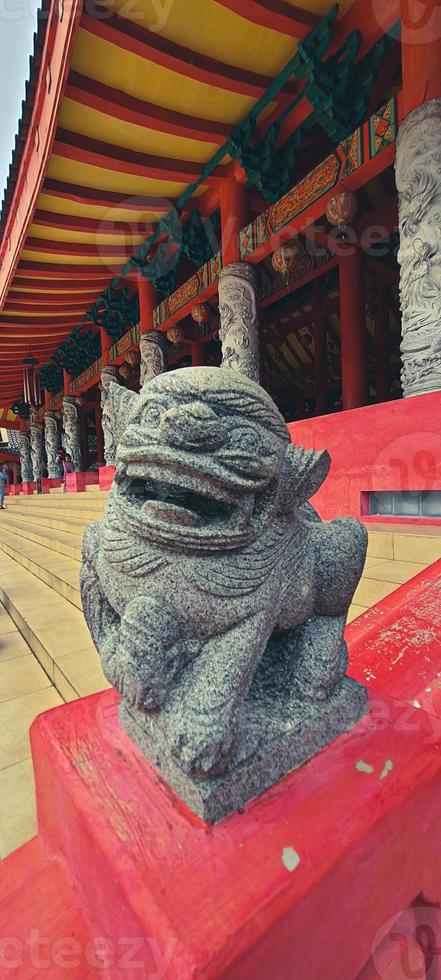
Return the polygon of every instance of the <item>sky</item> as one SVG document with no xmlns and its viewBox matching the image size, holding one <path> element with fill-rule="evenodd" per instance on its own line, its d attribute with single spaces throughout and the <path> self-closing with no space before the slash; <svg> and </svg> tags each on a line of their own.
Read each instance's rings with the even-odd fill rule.
<svg viewBox="0 0 441 980">
<path fill-rule="evenodd" d="M 33 50 L 33 35 L 37 25 L 38 0 L 0 0 L 0 90 L 1 94 L 0 105 L 0 206 L 2 201 L 19 119 L 21 115 L 21 104 L 25 94 L 25 83 L 29 77 L 29 57 Z"/>
</svg>

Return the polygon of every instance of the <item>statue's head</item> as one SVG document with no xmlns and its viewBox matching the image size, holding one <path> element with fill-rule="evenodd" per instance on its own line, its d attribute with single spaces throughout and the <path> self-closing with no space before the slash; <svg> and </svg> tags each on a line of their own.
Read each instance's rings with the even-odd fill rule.
<svg viewBox="0 0 441 980">
<path fill-rule="evenodd" d="M 122 526 L 155 544 L 176 550 L 214 551 L 244 546 L 262 533 L 281 500 L 282 483 L 286 482 L 287 460 L 293 450 L 285 422 L 268 394 L 261 387 L 235 371 L 219 368 L 188 368 L 160 375 L 144 387 L 139 395 L 111 384 L 110 390 L 117 443 L 116 474 L 112 497 L 112 511 Z"/>
</svg>

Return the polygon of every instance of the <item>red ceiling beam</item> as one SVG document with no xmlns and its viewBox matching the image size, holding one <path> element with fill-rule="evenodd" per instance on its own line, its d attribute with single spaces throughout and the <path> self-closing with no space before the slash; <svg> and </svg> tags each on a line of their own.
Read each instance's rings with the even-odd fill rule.
<svg viewBox="0 0 441 980">
<path fill-rule="evenodd" d="M 81 282 L 80 278 L 74 281 L 60 278 L 60 277 L 50 285 L 51 293 L 63 295 L 67 292 L 78 293 L 87 292 L 90 296 L 96 291 L 102 290 L 104 281 L 108 281 L 104 277 L 88 280 Z M 36 289 L 35 295 L 41 294 L 47 296 L 47 284 L 43 284 L 40 289 L 40 283 L 33 278 L 28 276 L 26 272 L 18 270 L 10 288 L 10 293 L 20 293 L 27 289 Z"/>
<path fill-rule="evenodd" d="M 45 264 L 38 261 L 30 260 L 22 260 L 17 269 L 16 275 L 18 279 L 22 274 L 25 278 L 48 279 L 52 279 L 81 280 L 85 282 L 89 279 L 94 282 L 99 281 L 101 288 L 103 283 L 109 283 L 109 273 L 102 272 L 102 265 L 82 265 L 49 263 Z"/>
<path fill-rule="evenodd" d="M 222 5 L 243 18 L 253 23 L 289 36 L 298 39 L 303 39 L 316 26 L 320 19 L 318 15 L 299 6 L 293 6 L 284 0 L 216 0 Z"/>
<path fill-rule="evenodd" d="M 41 67 L 32 107 L 28 107 L 32 114 L 13 199 L 9 211 L 0 248 L 0 310 L 3 305 L 7 290 L 13 276 L 33 214 L 46 171 L 55 133 L 58 114 L 70 65 L 73 48 L 82 8 L 82 0 L 71 0 L 69 7 L 60 18 L 60 0 L 51 0 L 43 51 L 41 57 Z"/>
<path fill-rule="evenodd" d="M 124 235 L 129 236 L 142 235 L 146 237 L 156 229 L 156 223 L 133 220 L 121 221 L 102 220 L 72 215 L 67 215 L 45 210 L 37 210 L 34 215 L 33 224 L 43 227 L 58 229 L 65 231 L 81 232 L 104 235 Z"/>
<path fill-rule="evenodd" d="M 59 128 L 52 152 L 60 157 L 107 170 L 145 178 L 190 183 L 199 179 L 203 164 L 196 162 L 186 161 L 148 154 L 107 143 L 64 130 Z M 205 184 L 214 183 L 224 177 L 223 167 L 217 167 L 206 179 Z"/>
<path fill-rule="evenodd" d="M 113 208 L 124 208 L 131 211 L 137 211 L 144 213 L 151 211 L 162 213 L 168 213 L 173 203 L 177 198 L 170 197 L 160 198 L 150 195 L 135 195 L 130 197 L 129 202 L 125 194 L 86 187 L 55 180 L 51 178 L 47 178 L 44 185 L 43 192 L 51 196 L 77 204 Z"/>
<path fill-rule="evenodd" d="M 194 117 L 172 110 L 160 107 L 154 104 L 132 96 L 71 70 L 66 90 L 66 96 L 80 104 L 96 110 L 104 114 L 141 127 L 184 138 L 221 145 L 228 139 L 231 129 L 228 124 Z"/>
<path fill-rule="evenodd" d="M 104 258 L 109 257 L 120 259 L 124 261 L 133 254 L 134 246 L 129 242 L 126 244 L 103 244 L 95 246 L 90 244 L 63 242 L 30 237 L 26 240 L 25 247 L 26 251 L 37 251 L 43 253 L 59 255 L 85 256 L 100 257 Z"/>
<path fill-rule="evenodd" d="M 57 308 L 66 309 L 67 302 L 73 308 L 81 307 L 85 300 L 84 296 L 80 295 L 77 299 L 73 298 L 68 299 L 68 293 L 64 298 L 59 296 L 54 298 L 46 291 L 38 295 L 33 295 L 25 294 L 22 296 L 16 296 L 10 292 L 9 293 L 7 302 L 3 308 L 3 312 L 7 311 L 8 307 L 13 307 L 26 309 L 27 307 L 46 308 Z"/>
<path fill-rule="evenodd" d="M 272 80 L 270 77 L 229 65 L 172 41 L 157 32 L 151 31 L 128 19 L 120 17 L 116 14 L 109 15 L 109 7 L 95 7 L 97 19 L 87 14 L 83 14 L 81 26 L 84 30 L 134 54 L 146 60 L 171 70 L 179 76 L 187 76 L 205 84 L 257 99 L 265 92 Z M 286 102 L 287 95 L 292 96 L 292 87 L 286 86 L 284 92 L 274 97 L 276 102 Z"/>
</svg>

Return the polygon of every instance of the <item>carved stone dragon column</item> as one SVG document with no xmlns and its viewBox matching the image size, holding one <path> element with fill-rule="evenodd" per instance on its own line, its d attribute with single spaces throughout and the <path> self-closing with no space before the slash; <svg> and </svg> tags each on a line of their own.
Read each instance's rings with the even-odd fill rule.
<svg viewBox="0 0 441 980">
<path fill-rule="evenodd" d="M 64 444 L 65 450 L 71 457 L 75 472 L 82 472 L 81 436 L 80 417 L 80 410 L 74 398 L 70 396 L 63 396 L 63 403 Z"/>
<path fill-rule="evenodd" d="M 60 479 L 63 474 L 63 468 L 60 460 L 57 454 L 61 446 L 61 428 L 55 412 L 49 411 L 45 413 L 45 440 L 48 469 L 48 477 L 51 479 Z"/>
<path fill-rule="evenodd" d="M 219 286 L 220 337 L 222 344 L 223 355 L 222 366 L 238 371 L 257 383 L 260 381 L 259 328 L 255 293 L 256 281 L 254 269 L 247 263 L 236 262 L 226 266 L 220 273 Z"/>
<path fill-rule="evenodd" d="M 20 430 L 19 435 L 19 446 L 21 469 L 21 478 L 23 483 L 33 482 L 34 478 L 33 472 L 31 455 L 30 432 L 26 430 Z"/>
<path fill-rule="evenodd" d="M 140 352 L 141 356 L 140 375 L 140 386 L 141 388 L 155 377 L 165 372 L 166 368 L 166 338 L 164 333 L 156 330 L 150 330 L 140 335 Z"/>
<path fill-rule="evenodd" d="M 30 426 L 30 445 L 32 461 L 32 465 L 34 480 L 44 477 L 47 471 L 46 466 L 46 459 L 44 435 L 44 429 L 37 415 L 31 415 Z"/>
<path fill-rule="evenodd" d="M 118 384 L 119 382 L 118 368 L 110 366 L 105 366 L 101 373 L 101 403 L 102 415 L 101 422 L 104 438 L 104 456 L 106 466 L 110 466 L 115 465 L 116 450 L 115 429 L 111 413 L 111 407 L 109 401 L 109 388 L 112 382 Z"/>
<path fill-rule="evenodd" d="M 400 240 L 399 260 L 401 267 L 402 353 L 402 384 L 405 398 L 441 389 L 441 99 L 437 98 L 418 107 L 407 117 L 400 130 L 397 144 L 396 177 L 399 196 Z"/>
</svg>

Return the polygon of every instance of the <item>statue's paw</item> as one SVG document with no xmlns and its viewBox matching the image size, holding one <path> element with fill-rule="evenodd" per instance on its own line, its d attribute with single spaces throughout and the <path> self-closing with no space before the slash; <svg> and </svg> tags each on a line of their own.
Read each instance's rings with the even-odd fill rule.
<svg viewBox="0 0 441 980">
<path fill-rule="evenodd" d="M 313 702 L 320 701 L 325 701 L 330 698 L 335 688 L 335 685 L 322 677 L 316 676 L 305 670 L 296 676 L 292 686 L 292 695 L 302 701 L 309 701 Z"/>
<path fill-rule="evenodd" d="M 171 735 L 172 753 L 178 760 L 183 769 L 194 778 L 202 780 L 221 774 L 225 769 L 235 749 L 237 732 L 230 719 L 224 718 L 213 724 L 214 720 L 186 710 L 178 719 L 174 717 L 169 727 Z"/>
</svg>

